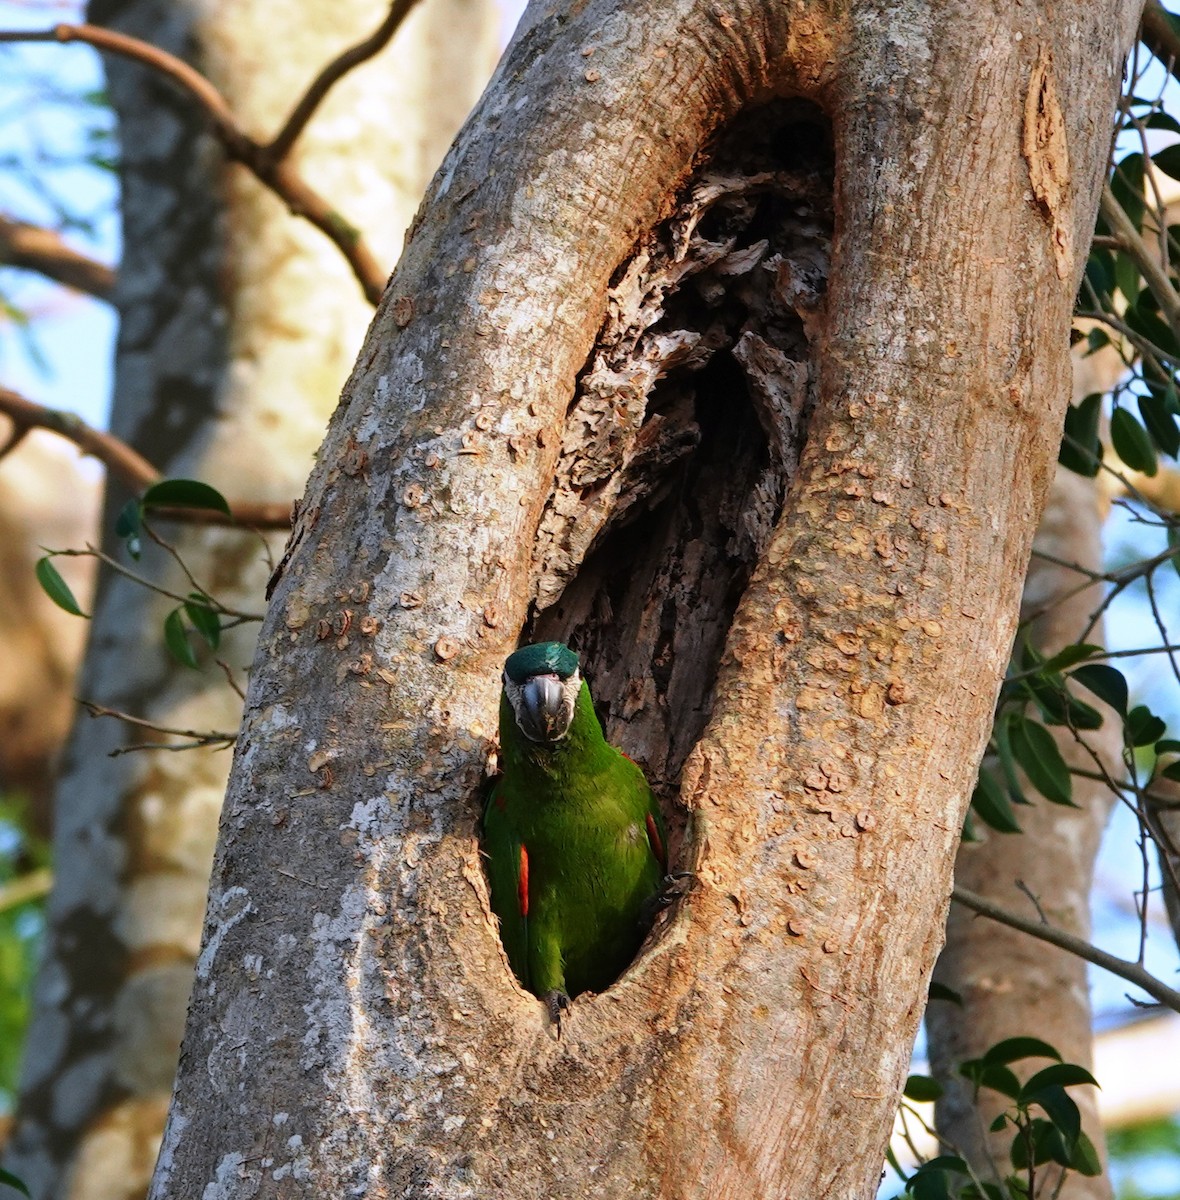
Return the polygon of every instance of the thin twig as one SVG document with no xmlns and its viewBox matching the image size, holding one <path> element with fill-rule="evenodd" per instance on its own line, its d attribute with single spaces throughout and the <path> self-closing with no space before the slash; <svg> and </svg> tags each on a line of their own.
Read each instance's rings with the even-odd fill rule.
<svg viewBox="0 0 1180 1200">
<path fill-rule="evenodd" d="M 1125 251 L 1135 262 L 1173 332 L 1180 338 L 1180 298 L 1166 273 L 1107 184 L 1103 189 L 1100 204 L 1101 214 L 1113 233 L 1118 237 Z"/>
<path fill-rule="evenodd" d="M 289 211 L 316 226 L 336 245 L 352 269 L 367 299 L 376 306 L 384 290 L 387 276 L 359 232 L 298 174 L 288 160 L 277 158 L 241 128 L 220 93 L 186 62 L 144 41 L 98 26 L 83 23 L 58 25 L 47 31 L 0 31 L 0 42 L 82 42 L 151 67 L 194 98 L 210 118 L 215 132 L 230 158 L 242 164 L 284 201 Z"/>
<path fill-rule="evenodd" d="M 1058 947 L 1108 971 L 1138 986 L 1161 1004 L 1180 1013 L 1180 991 L 1170 988 L 1137 964 L 1111 955 L 1081 938 L 1053 926 L 1027 919 L 968 890 L 956 885 L 951 893 L 953 899 L 979 914 Z"/>
<path fill-rule="evenodd" d="M 215 662 L 222 670 L 230 687 L 239 697 L 244 702 L 246 698 L 244 691 L 233 676 L 232 668 L 223 660 L 219 658 L 215 658 Z"/>
<path fill-rule="evenodd" d="M 298 102 L 280 131 L 265 148 L 265 152 L 275 161 L 281 161 L 286 156 L 331 88 L 348 72 L 377 54 L 388 44 L 407 15 L 419 0 L 394 0 L 383 22 L 372 35 L 342 53 L 321 71 Z"/>
<path fill-rule="evenodd" d="M 92 545 L 88 543 L 84 549 L 46 550 L 51 556 L 72 557 L 94 557 L 122 576 L 156 593 L 184 604 L 191 602 L 191 597 L 173 592 L 132 570 Z M 237 618 L 241 621 L 262 621 L 265 614 L 247 612 L 228 607 L 211 595 L 206 595 L 205 600 L 211 608 L 224 615 Z"/>
<path fill-rule="evenodd" d="M 166 726 L 80 698 L 79 703 L 94 717 L 108 717 L 117 719 L 137 727 L 159 733 L 187 738 L 191 741 L 185 744 L 139 743 L 132 746 L 120 748 L 110 752 L 111 757 L 124 753 L 144 749 L 175 750 L 206 746 L 228 747 L 236 742 L 238 734 L 219 731 L 200 731 Z"/>
</svg>

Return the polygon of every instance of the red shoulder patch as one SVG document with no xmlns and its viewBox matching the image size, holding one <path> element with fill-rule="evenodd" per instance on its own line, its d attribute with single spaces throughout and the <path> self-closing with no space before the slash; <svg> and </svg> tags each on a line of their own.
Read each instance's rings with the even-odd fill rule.
<svg viewBox="0 0 1180 1200">
<path fill-rule="evenodd" d="M 522 917 L 527 916 L 529 905 L 529 859 L 526 847 L 522 844 L 520 848 L 518 870 L 518 906 Z"/>
<path fill-rule="evenodd" d="M 646 825 L 648 837 L 652 850 L 666 874 L 667 868 L 666 848 L 663 843 L 654 815 L 649 812 L 646 816 Z"/>
</svg>

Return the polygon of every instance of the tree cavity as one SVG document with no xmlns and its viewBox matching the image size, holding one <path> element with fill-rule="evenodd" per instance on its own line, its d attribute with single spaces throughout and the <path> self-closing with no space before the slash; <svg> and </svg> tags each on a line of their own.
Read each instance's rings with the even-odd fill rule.
<svg viewBox="0 0 1180 1200">
<path fill-rule="evenodd" d="M 524 640 L 563 640 L 579 651 L 608 736 L 644 765 L 656 792 L 670 792 L 709 716 L 717 667 L 734 611 L 775 525 L 797 465 L 813 397 L 811 354 L 823 316 L 833 220 L 833 157 L 829 122 L 815 106 L 802 100 L 778 100 L 740 114 L 706 149 L 676 199 L 673 216 L 643 237 L 612 278 L 605 318 L 569 409 L 554 484 L 540 524 L 534 562 L 533 609 Z"/>
</svg>

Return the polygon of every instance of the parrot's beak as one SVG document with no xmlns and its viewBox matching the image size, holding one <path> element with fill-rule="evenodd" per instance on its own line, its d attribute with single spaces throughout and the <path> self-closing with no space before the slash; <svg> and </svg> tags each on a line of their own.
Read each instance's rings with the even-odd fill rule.
<svg viewBox="0 0 1180 1200">
<path fill-rule="evenodd" d="M 524 733 L 534 742 L 556 742 L 566 735 L 573 718 L 574 707 L 561 679 L 555 674 L 538 674 L 527 679 L 521 689 L 521 704 L 517 711 L 518 721 Z"/>
</svg>

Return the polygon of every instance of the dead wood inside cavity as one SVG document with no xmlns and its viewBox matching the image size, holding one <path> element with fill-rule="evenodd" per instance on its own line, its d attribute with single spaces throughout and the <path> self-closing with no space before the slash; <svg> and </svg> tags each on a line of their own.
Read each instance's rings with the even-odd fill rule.
<svg viewBox="0 0 1180 1200">
<path fill-rule="evenodd" d="M 802 447 L 815 377 L 809 359 L 823 313 L 833 221 L 831 136 L 827 120 L 815 106 L 801 100 L 779 100 L 740 115 L 702 156 L 671 219 L 644 237 L 614 275 L 602 328 L 568 413 L 554 486 L 539 526 L 534 561 L 533 615 L 523 640 L 563 639 L 579 651 L 609 737 L 644 765 L 656 790 L 669 795 L 709 716 L 717 666 L 734 612 L 777 519 Z"/>
</svg>

